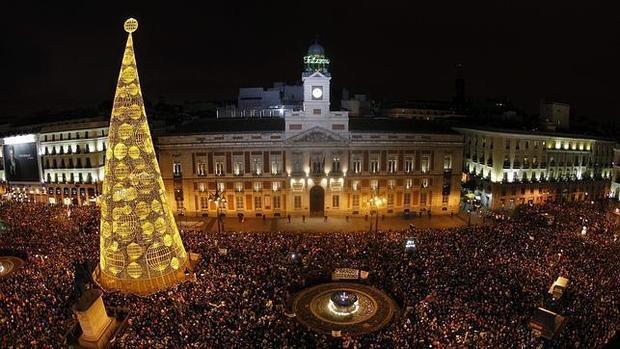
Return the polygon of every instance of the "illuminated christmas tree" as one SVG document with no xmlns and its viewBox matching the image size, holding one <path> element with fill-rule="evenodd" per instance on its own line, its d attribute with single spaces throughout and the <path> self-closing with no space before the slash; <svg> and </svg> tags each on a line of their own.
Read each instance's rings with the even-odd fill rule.
<svg viewBox="0 0 620 349">
<path fill-rule="evenodd" d="M 132 34 L 138 27 L 138 22 L 131 17 L 123 25 L 128 34 L 113 105 L 107 144 L 101 205 L 99 282 L 103 288 L 138 294 L 148 294 L 163 289 L 184 279 L 188 258 L 165 194 L 165 190 L 152 142 L 139 81 L 133 45 Z"/>
</svg>

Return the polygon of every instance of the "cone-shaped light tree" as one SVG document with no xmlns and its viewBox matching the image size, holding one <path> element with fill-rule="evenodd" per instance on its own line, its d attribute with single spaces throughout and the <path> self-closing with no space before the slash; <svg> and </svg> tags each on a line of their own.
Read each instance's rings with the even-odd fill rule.
<svg viewBox="0 0 620 349">
<path fill-rule="evenodd" d="M 170 286 L 184 279 L 188 258 L 172 213 L 168 204 L 147 121 L 134 52 L 132 34 L 138 27 L 137 21 L 131 17 L 123 25 L 128 34 L 112 110 L 105 161 L 103 187 L 101 200 L 100 257 L 98 280 L 103 288 L 138 294 L 149 294 Z"/>
</svg>

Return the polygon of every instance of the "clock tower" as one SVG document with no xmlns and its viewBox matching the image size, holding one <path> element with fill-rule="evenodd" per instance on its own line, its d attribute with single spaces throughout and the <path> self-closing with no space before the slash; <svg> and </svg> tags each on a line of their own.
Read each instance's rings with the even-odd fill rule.
<svg viewBox="0 0 620 349">
<path fill-rule="evenodd" d="M 305 69 L 302 75 L 303 86 L 304 90 L 304 96 L 303 109 L 307 117 L 324 117 L 328 115 L 330 111 L 330 81 L 331 77 L 328 70 L 329 62 L 325 55 L 324 48 L 316 42 L 309 47 L 307 54 L 304 58 Z"/>
<path fill-rule="evenodd" d="M 307 54 L 304 58 L 304 71 L 302 75 L 303 87 L 303 110 L 293 110 L 285 113 L 286 138 L 299 137 L 303 139 L 339 139 L 345 142 L 349 137 L 349 123 L 347 111 L 330 111 L 330 85 L 331 75 L 328 70 L 330 61 L 325 55 L 324 48 L 316 42 L 308 48 Z"/>
</svg>

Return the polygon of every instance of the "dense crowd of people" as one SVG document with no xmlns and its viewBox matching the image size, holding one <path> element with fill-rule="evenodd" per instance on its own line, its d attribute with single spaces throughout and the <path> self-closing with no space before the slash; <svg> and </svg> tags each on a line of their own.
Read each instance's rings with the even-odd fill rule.
<svg viewBox="0 0 620 349">
<path fill-rule="evenodd" d="M 442 229 L 433 228 L 396 231 L 332 233 L 238 232 L 208 233 L 184 230 L 182 237 L 187 249 L 202 254 L 195 282 L 187 282 L 147 297 L 107 293 L 103 297 L 107 306 L 127 306 L 130 311 L 129 324 L 114 346 L 124 348 L 210 347 L 243 348 L 250 347 L 279 348 L 318 347 L 378 348 L 391 347 L 539 347 L 544 340 L 534 337 L 527 324 L 535 309 L 541 306 L 566 316 L 569 320 L 559 336 L 544 344 L 548 347 L 603 347 L 620 328 L 620 242 L 614 234 L 614 225 L 597 206 L 588 204 L 548 204 L 540 206 L 522 206 L 510 216 L 496 216 L 483 226 Z M 0 281 L 0 347 L 59 347 L 74 316 L 70 308 L 76 298 L 74 279 L 76 263 L 98 261 L 98 210 L 93 207 L 66 207 L 6 202 L 0 204 L 0 218 L 12 228 L 0 238 L 0 248 L 28 254 L 27 261 L 18 271 Z M 391 295 L 400 304 L 401 312 L 391 324 L 378 332 L 354 337 L 333 338 L 307 329 L 287 315 L 291 294 L 338 267 L 359 268 L 370 272 L 369 283 Z M 553 301 L 547 291 L 558 275 L 570 279 L 568 290 L 560 300 Z M 416 251 L 405 252 L 405 239 L 415 239 Z"/>
</svg>

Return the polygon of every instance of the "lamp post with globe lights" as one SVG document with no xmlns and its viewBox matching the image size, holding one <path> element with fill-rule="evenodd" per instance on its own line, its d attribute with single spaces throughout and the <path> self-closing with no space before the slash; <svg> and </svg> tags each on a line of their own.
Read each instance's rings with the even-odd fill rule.
<svg viewBox="0 0 620 349">
<path fill-rule="evenodd" d="M 224 194 L 224 190 L 220 189 L 219 183 L 216 182 L 216 187 L 215 191 L 209 194 L 209 201 L 214 202 L 216 206 L 217 221 L 218 227 L 218 233 L 221 233 L 224 229 L 224 223 L 221 217 L 224 209 L 226 208 L 227 202 Z"/>
<path fill-rule="evenodd" d="M 372 219 L 373 211 L 376 216 L 375 227 L 375 232 L 378 232 L 379 213 L 378 209 L 386 204 L 386 199 L 382 197 L 378 196 L 378 190 L 376 190 L 370 198 L 369 197 L 368 203 L 370 207 L 370 212 L 371 216 L 370 223 L 370 227 L 369 231 L 372 231 L 373 220 Z"/>
</svg>

